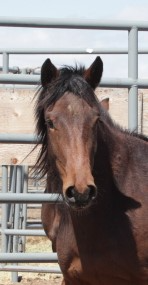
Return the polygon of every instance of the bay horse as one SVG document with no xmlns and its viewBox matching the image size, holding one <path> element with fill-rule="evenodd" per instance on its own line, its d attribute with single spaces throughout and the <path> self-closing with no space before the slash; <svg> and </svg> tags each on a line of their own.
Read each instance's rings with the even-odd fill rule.
<svg viewBox="0 0 148 285">
<path fill-rule="evenodd" d="M 146 137 L 131 133 L 123 129 L 113 121 L 108 113 L 98 100 L 94 92 L 101 79 L 103 71 L 103 63 L 100 57 L 97 57 L 88 69 L 78 65 L 74 68 L 65 66 L 58 70 L 48 58 L 43 64 L 41 70 L 41 88 L 38 95 L 36 106 L 36 125 L 37 133 L 40 137 L 41 149 L 36 165 L 43 175 L 47 174 L 47 187 L 45 193 L 60 193 L 63 197 L 63 202 L 53 204 L 45 203 L 42 207 L 42 221 L 44 229 L 48 237 L 52 242 L 53 251 L 57 252 L 59 265 L 63 274 L 62 285 L 148 285 L 148 153 L 148 143 Z"/>
</svg>

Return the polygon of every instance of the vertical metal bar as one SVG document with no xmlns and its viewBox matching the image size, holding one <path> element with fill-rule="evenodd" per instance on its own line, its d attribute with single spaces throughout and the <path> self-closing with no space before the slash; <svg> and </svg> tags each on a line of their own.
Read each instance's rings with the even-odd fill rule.
<svg viewBox="0 0 148 285">
<path fill-rule="evenodd" d="M 11 193 L 15 193 L 16 191 L 16 167 L 15 165 L 11 165 L 10 168 L 9 186 L 9 192 Z M 8 217 L 9 227 L 12 228 L 13 228 L 14 224 L 15 205 L 13 204 L 15 203 L 12 203 L 8 205 Z M 13 236 L 9 235 L 8 238 L 9 242 L 8 243 L 8 252 L 12 251 L 13 247 Z"/>
<path fill-rule="evenodd" d="M 137 79 L 138 77 L 138 28 L 136 27 L 132 27 L 129 32 L 128 39 L 128 77 L 133 79 Z M 138 86 L 135 84 L 134 86 L 133 84 L 129 90 L 128 105 L 128 128 L 132 131 L 137 131 L 138 129 Z"/>
<path fill-rule="evenodd" d="M 24 166 L 23 169 L 23 193 L 27 193 L 28 189 L 28 166 Z M 23 215 L 22 229 L 26 229 L 27 217 L 27 204 L 23 204 L 22 217 Z M 25 250 L 26 236 L 23 236 L 22 239 L 23 253 Z"/>
<path fill-rule="evenodd" d="M 9 54 L 5 52 L 3 54 L 3 73 L 9 73 Z"/>
<path fill-rule="evenodd" d="M 22 168 L 21 166 L 17 166 L 17 170 L 16 185 L 16 193 L 21 193 L 22 181 L 22 170 L 21 172 Z M 16 204 L 15 206 L 15 210 L 14 225 L 14 229 L 19 229 L 20 217 L 20 204 Z M 19 237 L 14 235 L 13 240 L 13 253 L 18 252 Z M 18 282 L 18 272 L 12 272 L 12 282 Z M 15 263 L 14 265 L 16 265 Z"/>
<path fill-rule="evenodd" d="M 7 227 L 8 213 L 8 205 L 6 204 L 2 204 L 2 236 L 1 234 L 2 242 L 2 252 L 7 252 L 8 240 L 7 235 L 5 235 L 4 231 Z M 8 189 L 8 167 L 4 165 L 2 167 L 2 191 L 3 193 L 7 193 Z"/>
</svg>

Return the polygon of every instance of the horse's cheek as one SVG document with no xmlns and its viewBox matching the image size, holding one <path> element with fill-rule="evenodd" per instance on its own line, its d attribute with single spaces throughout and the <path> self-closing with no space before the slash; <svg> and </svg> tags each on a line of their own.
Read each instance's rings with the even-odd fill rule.
<svg viewBox="0 0 148 285">
<path fill-rule="evenodd" d="M 49 143 L 51 150 L 53 154 L 53 155 L 58 156 L 59 156 L 60 152 L 60 145 L 59 136 L 56 136 L 58 135 L 54 132 L 52 132 L 51 134 L 50 132 L 49 139 Z"/>
</svg>

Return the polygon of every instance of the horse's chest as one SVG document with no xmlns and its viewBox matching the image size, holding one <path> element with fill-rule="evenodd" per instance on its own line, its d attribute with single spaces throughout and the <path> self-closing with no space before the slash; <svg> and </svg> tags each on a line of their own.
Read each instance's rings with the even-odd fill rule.
<svg viewBox="0 0 148 285">
<path fill-rule="evenodd" d="M 72 258 L 66 258 L 65 262 L 63 262 L 63 256 L 61 259 L 60 265 L 65 277 L 68 277 L 69 280 L 73 280 L 74 284 L 88 284 L 99 285 L 106 284 L 115 285 L 119 285 L 124 279 L 127 280 L 129 279 L 129 275 L 120 265 L 120 261 L 118 260 L 119 264 L 114 263 L 108 256 L 103 256 L 93 252 L 92 255 L 86 249 L 86 251 L 82 256 L 74 255 L 70 257 Z M 130 283 L 123 283 L 122 284 L 126 285 Z M 76 282 L 80 282 L 81 283 L 76 283 Z"/>
<path fill-rule="evenodd" d="M 74 227 L 69 225 L 66 230 L 66 227 L 60 230 L 59 236 L 57 244 L 57 249 L 59 260 L 60 265 L 62 269 L 62 271 L 67 272 L 72 276 L 80 276 L 84 274 L 90 276 L 94 276 L 98 281 L 98 275 L 105 271 L 105 272 L 110 271 L 112 261 L 113 257 L 113 250 L 112 250 L 114 246 L 111 241 L 107 236 L 107 234 L 103 234 L 102 231 L 98 231 L 96 226 L 92 228 L 83 227 L 77 231 Z"/>
<path fill-rule="evenodd" d="M 87 276 L 88 281 L 90 277 L 94 279 L 94 285 L 96 280 L 100 280 L 103 276 L 109 276 L 113 278 L 120 279 L 124 278 L 128 280 L 130 275 L 135 275 L 138 270 L 137 266 L 138 262 L 136 254 L 136 250 L 135 245 L 132 234 L 130 228 L 128 230 L 125 220 L 122 227 L 118 227 L 118 229 L 113 229 L 109 225 L 105 226 L 98 226 L 94 224 L 90 225 L 87 223 L 78 228 L 71 223 L 60 228 L 57 245 L 57 250 L 59 258 L 59 261 L 62 271 L 72 278 L 83 279 L 84 275 Z"/>
</svg>

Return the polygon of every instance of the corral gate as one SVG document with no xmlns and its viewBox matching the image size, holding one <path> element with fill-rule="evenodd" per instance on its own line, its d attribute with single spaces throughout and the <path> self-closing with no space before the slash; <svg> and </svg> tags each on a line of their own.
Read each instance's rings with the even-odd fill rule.
<svg viewBox="0 0 148 285">
<path fill-rule="evenodd" d="M 128 125 L 130 130 L 133 131 L 137 130 L 138 122 L 138 88 L 148 88 L 148 80 L 138 78 L 138 54 L 148 54 L 148 49 L 138 49 L 138 33 L 141 31 L 148 31 L 148 22 L 128 22 L 118 21 L 114 22 L 106 21 L 80 21 L 76 20 L 71 21 L 43 19 L 23 18 L 0 18 L 0 26 L 11 27 L 46 28 L 72 29 L 111 30 L 115 30 L 128 31 L 128 50 L 118 48 L 110 48 L 92 49 L 91 54 L 128 54 L 128 78 L 109 78 L 111 79 L 103 78 L 100 85 L 100 86 L 104 87 L 125 88 L 129 88 L 129 95 L 128 102 L 129 106 L 128 119 Z M 22 205 L 30 203 L 53 202 L 57 199 L 56 195 L 44 194 L 37 194 L 33 195 L 28 193 L 27 178 L 28 172 L 27 167 L 19 166 L 12 168 L 10 172 L 11 186 L 8 186 L 8 166 L 2 166 L 2 191 L 0 194 L 0 201 L 2 204 L 2 225 L 1 229 L 2 241 L 2 252 L 0 253 L 1 271 L 14 271 L 12 280 L 17 282 L 17 274 L 14 274 L 19 271 L 46 271 L 46 269 L 35 268 L 31 267 L 20 267 L 16 263 L 23 262 L 53 262 L 57 261 L 57 256 L 53 253 L 35 254 L 20 253 L 16 253 L 15 248 L 10 252 L 8 248 L 10 246 L 9 239 L 10 235 L 14 237 L 15 241 L 16 236 L 37 235 L 43 235 L 43 230 L 35 232 L 25 229 L 25 221 L 22 222 L 22 229 L 19 231 L 17 222 L 20 215 L 19 203 Z M 70 47 L 66 49 L 29 49 L 0 49 L 0 52 L 3 56 L 3 73 L 0 74 L 0 84 L 18 84 L 31 85 L 39 83 L 39 75 L 17 74 L 9 74 L 9 56 L 12 54 L 89 54 L 85 49 L 73 49 Z M 35 143 L 38 138 L 31 135 L 20 135 L 0 134 L 0 143 Z M 8 220 L 8 216 L 12 210 L 8 203 L 16 203 L 16 215 L 14 218 L 14 229 L 9 229 Z M 60 272 L 57 267 L 51 269 L 51 272 Z M 14 188 L 13 177 L 15 171 L 16 183 Z M 4 265 L 4 263 L 12 263 L 17 265 L 10 266 Z M 22 206 L 21 212 L 26 212 L 24 205 Z M 49 268 L 46 272 L 50 272 Z"/>
</svg>

